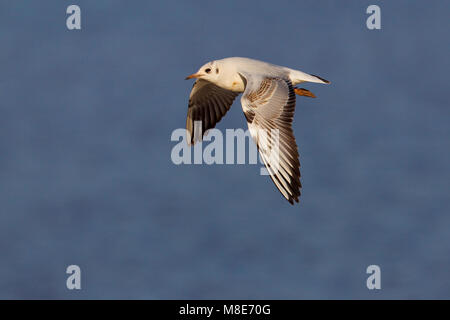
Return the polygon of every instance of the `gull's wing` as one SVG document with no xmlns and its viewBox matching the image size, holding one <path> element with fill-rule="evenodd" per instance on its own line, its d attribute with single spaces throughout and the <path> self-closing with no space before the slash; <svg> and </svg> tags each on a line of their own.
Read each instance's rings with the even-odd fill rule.
<svg viewBox="0 0 450 320">
<path fill-rule="evenodd" d="M 295 95 L 293 86 L 289 79 L 274 77 L 269 77 L 248 75 L 242 74 L 246 81 L 246 88 L 241 99 L 242 108 L 248 123 L 249 130 L 254 140 L 258 147 L 260 154 L 273 181 L 279 190 L 292 205 L 295 199 L 296 203 L 301 193 L 299 154 L 291 126 L 295 109 Z"/>
<path fill-rule="evenodd" d="M 217 122 L 219 122 L 231 106 L 238 93 L 224 89 L 206 80 L 198 79 L 194 84 L 190 94 L 187 117 L 186 124 L 186 128 L 190 135 L 188 139 L 188 144 L 193 144 L 198 141 L 201 141 L 205 132 L 209 129 L 214 128 Z M 201 120 L 201 128 L 193 123 Z"/>
</svg>

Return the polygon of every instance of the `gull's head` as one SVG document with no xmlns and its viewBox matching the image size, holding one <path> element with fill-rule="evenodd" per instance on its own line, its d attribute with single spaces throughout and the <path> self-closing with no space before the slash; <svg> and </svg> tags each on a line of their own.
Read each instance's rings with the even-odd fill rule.
<svg viewBox="0 0 450 320">
<path fill-rule="evenodd" d="M 197 72 L 186 77 L 186 81 L 188 79 L 196 78 L 198 79 L 200 78 L 214 83 L 215 82 L 217 81 L 220 75 L 220 69 L 218 65 L 217 61 L 211 61 L 202 66 Z"/>
</svg>

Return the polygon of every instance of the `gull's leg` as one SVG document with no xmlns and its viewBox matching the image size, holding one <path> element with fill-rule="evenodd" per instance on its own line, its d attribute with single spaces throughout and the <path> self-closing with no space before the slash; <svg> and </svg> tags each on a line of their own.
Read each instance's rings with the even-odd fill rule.
<svg viewBox="0 0 450 320">
<path fill-rule="evenodd" d="M 314 98 L 316 97 L 313 93 L 306 89 L 302 88 L 294 88 L 294 92 L 298 95 L 301 96 L 305 96 L 309 97 Z"/>
</svg>

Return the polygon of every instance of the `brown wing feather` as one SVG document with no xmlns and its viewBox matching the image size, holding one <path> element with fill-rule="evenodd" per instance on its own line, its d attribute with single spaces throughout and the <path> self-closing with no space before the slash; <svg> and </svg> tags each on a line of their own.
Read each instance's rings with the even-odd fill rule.
<svg viewBox="0 0 450 320">
<path fill-rule="evenodd" d="M 186 140 L 191 144 L 202 140 L 204 135 L 207 130 L 215 127 L 215 126 L 227 112 L 231 106 L 238 93 L 224 89 L 212 83 L 205 80 L 200 79 L 195 82 L 191 91 L 188 107 L 186 126 L 187 131 L 190 136 L 191 137 Z M 201 126 L 195 124 L 201 121 Z"/>
</svg>

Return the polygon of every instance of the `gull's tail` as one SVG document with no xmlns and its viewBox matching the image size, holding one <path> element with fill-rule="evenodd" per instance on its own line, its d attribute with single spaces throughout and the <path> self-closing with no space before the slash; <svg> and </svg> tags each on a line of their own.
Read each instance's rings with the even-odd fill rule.
<svg viewBox="0 0 450 320">
<path fill-rule="evenodd" d="M 315 75 L 308 74 L 298 70 L 292 70 L 291 68 L 290 73 L 290 77 L 293 84 L 294 85 L 304 82 L 312 82 L 317 83 L 328 84 L 331 82 L 330 81 Z"/>
</svg>

